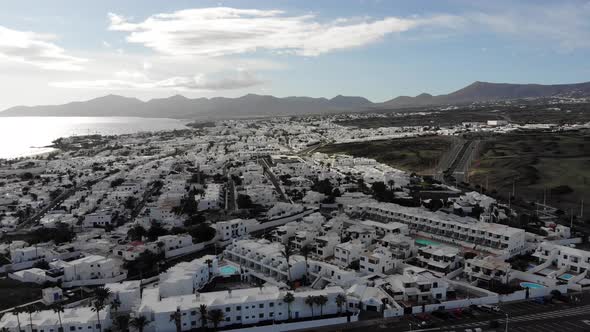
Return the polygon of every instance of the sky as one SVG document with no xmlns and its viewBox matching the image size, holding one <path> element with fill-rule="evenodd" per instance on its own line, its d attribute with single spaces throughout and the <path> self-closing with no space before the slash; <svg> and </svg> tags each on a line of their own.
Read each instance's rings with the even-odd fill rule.
<svg viewBox="0 0 590 332">
<path fill-rule="evenodd" d="M 449 93 L 476 81 L 553 84 L 590 81 L 590 1 L 496 1 L 438 0 L 425 1 L 365 0 L 276 0 L 192 1 L 112 0 L 90 1 L 59 0 L 45 1 L 0 1 L 0 109 L 21 105 L 57 104 L 115 94 L 147 100 L 181 94 L 191 98 L 220 96 L 235 97 L 249 93 L 288 96 L 332 97 L 339 95 L 363 96 L 375 102 L 385 101 L 400 95 L 435 94 Z"/>
</svg>

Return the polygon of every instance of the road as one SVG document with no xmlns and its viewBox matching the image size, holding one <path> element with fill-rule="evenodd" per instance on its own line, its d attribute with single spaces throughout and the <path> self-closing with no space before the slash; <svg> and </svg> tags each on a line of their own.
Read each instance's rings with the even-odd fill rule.
<svg viewBox="0 0 590 332">
<path fill-rule="evenodd" d="M 267 159 L 265 158 L 259 158 L 260 161 L 265 170 L 265 173 L 267 176 L 271 181 L 275 187 L 276 190 L 280 197 L 280 200 L 284 202 L 288 202 L 293 203 L 287 196 L 283 191 L 280 185 L 280 183 L 276 176 L 272 171 Z"/>
<path fill-rule="evenodd" d="M 463 332 L 470 329 L 480 328 L 484 331 L 506 331 L 506 313 L 508 313 L 508 331 L 525 332 L 550 332 L 554 331 L 567 332 L 590 331 L 590 295 L 585 293 L 582 302 L 575 304 L 560 303 L 556 304 L 540 304 L 533 301 L 524 301 L 502 304 L 503 313 L 487 313 L 476 311 L 474 317 L 470 318 L 465 317 L 455 321 L 446 321 L 430 315 L 435 327 L 418 330 L 418 320 L 411 315 L 389 319 L 381 319 L 365 320 L 352 323 L 299 330 L 309 332 L 313 331 L 320 332 L 338 331 L 359 332 L 365 332 L 369 330 L 398 331 L 430 331 Z M 496 329 L 489 329 L 491 321 L 497 321 L 500 327 Z"/>
</svg>

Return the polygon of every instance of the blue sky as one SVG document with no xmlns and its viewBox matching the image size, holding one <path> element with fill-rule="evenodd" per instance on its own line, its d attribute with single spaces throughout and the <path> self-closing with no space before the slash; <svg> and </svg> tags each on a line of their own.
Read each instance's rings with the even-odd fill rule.
<svg viewBox="0 0 590 332">
<path fill-rule="evenodd" d="M 455 1 L 330 0 L 220 1 L 23 1 L 3 3 L 0 15 L 0 108 L 23 104 L 51 104 L 91 98 L 111 93 L 147 99 L 182 94 L 189 97 L 238 96 L 248 93 L 271 94 L 278 96 L 300 95 L 333 97 L 338 94 L 364 96 L 374 101 L 384 101 L 399 95 L 416 95 L 422 92 L 435 94 L 448 93 L 476 81 L 528 83 L 568 83 L 590 81 L 590 2 L 586 1 Z"/>
</svg>

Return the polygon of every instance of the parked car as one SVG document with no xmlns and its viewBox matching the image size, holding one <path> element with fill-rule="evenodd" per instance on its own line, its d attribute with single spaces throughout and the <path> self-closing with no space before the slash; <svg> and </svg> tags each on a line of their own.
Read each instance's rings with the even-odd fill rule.
<svg viewBox="0 0 590 332">
<path fill-rule="evenodd" d="M 483 311 L 494 312 L 500 312 L 501 310 L 498 306 L 494 305 L 493 305 L 484 304 L 479 306 Z"/>
</svg>

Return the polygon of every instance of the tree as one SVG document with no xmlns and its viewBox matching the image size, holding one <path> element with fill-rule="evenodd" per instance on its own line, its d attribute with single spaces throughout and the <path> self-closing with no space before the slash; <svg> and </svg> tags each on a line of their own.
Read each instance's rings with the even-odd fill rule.
<svg viewBox="0 0 590 332">
<path fill-rule="evenodd" d="M 132 318 L 129 323 L 130 325 L 131 326 L 138 330 L 138 332 L 143 332 L 144 329 L 148 324 L 147 318 L 144 316 L 139 316 Z"/>
<path fill-rule="evenodd" d="M 283 298 L 283 301 L 287 304 L 288 308 L 288 315 L 289 321 L 291 318 L 291 305 L 295 300 L 293 293 L 287 292 Z"/>
<path fill-rule="evenodd" d="M 170 321 L 173 322 L 174 322 L 176 328 L 176 332 L 182 332 L 181 320 L 182 316 L 178 307 L 177 310 L 170 315 Z"/>
<path fill-rule="evenodd" d="M 305 271 L 306 281 L 308 278 L 308 258 L 310 254 L 311 254 L 313 250 L 312 247 L 308 244 L 306 245 L 305 245 L 300 249 L 300 253 L 303 257 L 304 255 L 305 263 Z"/>
<path fill-rule="evenodd" d="M 395 181 L 392 179 L 391 178 L 388 182 L 389 187 L 390 191 L 394 191 Z"/>
<path fill-rule="evenodd" d="M 207 264 L 208 272 L 208 278 L 210 281 L 211 277 L 211 270 L 213 262 L 213 260 L 209 259 L 208 259 L 204 262 Z"/>
<path fill-rule="evenodd" d="M 61 313 L 63 313 L 65 311 L 63 305 L 59 304 L 55 304 L 52 306 L 52 310 L 58 315 L 58 319 L 60 326 L 60 327 L 58 330 L 58 332 L 64 332 L 64 330 L 62 322 Z"/>
<path fill-rule="evenodd" d="M 205 223 L 202 223 L 193 228 L 189 229 L 188 233 L 190 234 L 197 243 L 206 242 L 211 240 L 215 237 L 216 231 L 214 228 L 209 225 Z"/>
<path fill-rule="evenodd" d="M 92 305 L 92 309 L 90 309 L 94 312 L 96 312 L 99 331 L 102 332 L 102 327 L 100 317 L 100 311 L 104 309 L 105 307 L 104 302 L 98 301 L 100 300 L 95 300 Z"/>
<path fill-rule="evenodd" d="M 100 288 L 95 289 L 94 293 L 97 300 L 98 301 L 102 303 L 104 305 L 109 298 L 112 294 L 112 293 L 108 288 L 102 287 L 98 287 Z"/>
<path fill-rule="evenodd" d="M 238 194 L 237 201 L 238 208 L 243 209 L 247 209 L 252 208 L 253 204 L 250 196 L 243 194 Z"/>
<path fill-rule="evenodd" d="M 117 315 L 116 318 L 115 323 L 119 331 L 123 331 L 124 332 L 128 331 L 130 320 L 130 319 L 129 315 Z"/>
<path fill-rule="evenodd" d="M 154 222 L 147 232 L 147 236 L 150 241 L 156 241 L 158 237 L 168 235 L 168 231 L 158 222 Z"/>
<path fill-rule="evenodd" d="M 16 317 L 17 320 L 18 332 L 21 332 L 22 330 L 21 326 L 20 319 L 19 315 L 24 312 L 24 308 L 20 307 L 15 307 L 13 311 L 13 313 Z"/>
<path fill-rule="evenodd" d="M 328 298 L 324 295 L 319 295 L 314 298 L 315 303 L 320 306 L 320 317 L 324 316 L 323 315 L 323 306 L 328 302 Z"/>
<path fill-rule="evenodd" d="M 141 241 L 143 237 L 147 235 L 147 233 L 145 229 L 140 225 L 136 225 L 129 229 L 127 236 L 131 241 Z"/>
<path fill-rule="evenodd" d="M 201 324 L 203 329 L 206 328 L 207 324 L 208 312 L 207 306 L 205 304 L 201 304 L 199 307 L 200 316 Z"/>
<path fill-rule="evenodd" d="M 291 286 L 291 273 L 290 269 L 291 267 L 290 263 L 290 259 L 292 252 L 291 246 L 291 242 L 289 241 L 284 247 L 283 251 L 281 252 L 282 256 L 286 259 L 288 276 L 288 284 L 290 288 Z"/>
<path fill-rule="evenodd" d="M 217 330 L 219 324 L 224 318 L 224 314 L 222 310 L 218 309 L 216 309 L 209 311 L 208 316 L 208 317 L 211 321 L 213 324 L 215 330 Z"/>
<path fill-rule="evenodd" d="M 347 300 L 346 295 L 342 293 L 341 293 L 336 296 L 335 301 L 339 309 L 339 314 L 341 314 L 343 305 L 346 304 Z"/>
<path fill-rule="evenodd" d="M 25 309 L 29 316 L 30 330 L 33 331 L 33 327 L 32 314 L 38 311 L 36 307 L 33 305 L 31 305 L 25 308 Z"/>
<path fill-rule="evenodd" d="M 311 307 L 312 318 L 314 317 L 314 313 L 315 297 L 310 295 L 305 299 L 305 304 L 306 304 Z"/>
</svg>

